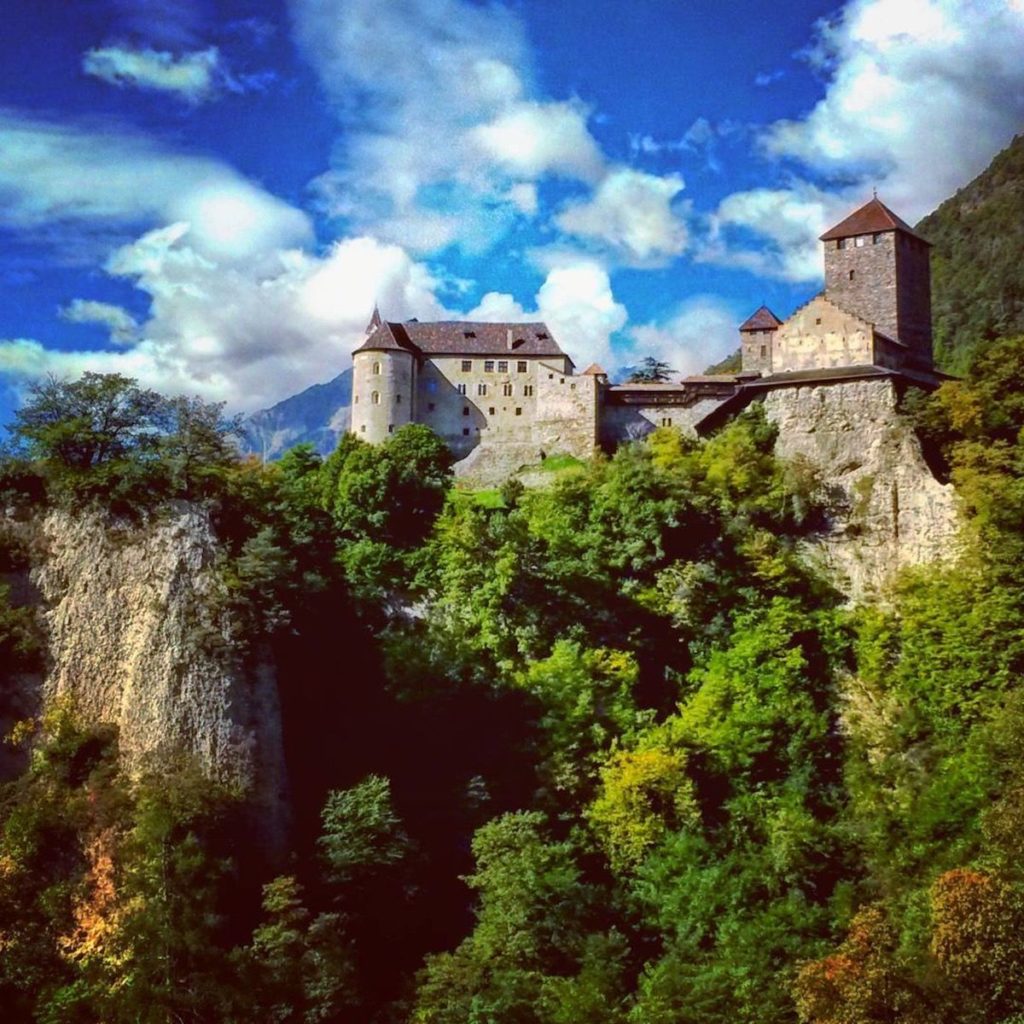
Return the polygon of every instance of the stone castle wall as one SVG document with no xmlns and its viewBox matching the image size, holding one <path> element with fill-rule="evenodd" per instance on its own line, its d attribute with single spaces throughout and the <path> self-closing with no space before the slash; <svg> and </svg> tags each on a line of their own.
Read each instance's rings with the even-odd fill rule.
<svg viewBox="0 0 1024 1024">
<path fill-rule="evenodd" d="M 776 333 L 772 352 L 771 369 L 773 373 L 871 364 L 874 360 L 873 332 L 870 323 L 845 311 L 823 296 L 818 296 L 788 319 Z"/>
</svg>

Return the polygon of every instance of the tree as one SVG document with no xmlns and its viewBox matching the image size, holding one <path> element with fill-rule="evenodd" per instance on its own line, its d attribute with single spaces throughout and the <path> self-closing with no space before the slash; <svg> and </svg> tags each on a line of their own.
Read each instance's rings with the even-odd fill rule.
<svg viewBox="0 0 1024 1024">
<path fill-rule="evenodd" d="M 643 359 L 639 365 L 632 368 L 630 375 L 627 379 L 627 383 L 661 383 L 668 382 L 672 374 L 677 373 L 668 364 L 652 356 L 648 356 Z"/>
</svg>

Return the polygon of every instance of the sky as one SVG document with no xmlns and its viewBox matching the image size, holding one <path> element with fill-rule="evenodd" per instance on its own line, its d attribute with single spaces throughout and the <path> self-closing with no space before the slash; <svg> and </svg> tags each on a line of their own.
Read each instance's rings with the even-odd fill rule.
<svg viewBox="0 0 1024 1024">
<path fill-rule="evenodd" d="M 681 373 L 699 372 L 737 347 L 737 325 L 763 302 L 783 318 L 822 287 L 819 234 L 873 195 L 913 223 L 978 174 L 1024 125 L 1024 0 L 584 0 L 31 0 L 0 0 L 0 413 L 5 421 L 33 379 L 118 371 L 166 393 L 192 393 L 248 413 L 345 370 L 376 304 L 386 319 L 544 320 L 580 368 L 595 360 L 613 373 L 651 354 Z"/>
</svg>

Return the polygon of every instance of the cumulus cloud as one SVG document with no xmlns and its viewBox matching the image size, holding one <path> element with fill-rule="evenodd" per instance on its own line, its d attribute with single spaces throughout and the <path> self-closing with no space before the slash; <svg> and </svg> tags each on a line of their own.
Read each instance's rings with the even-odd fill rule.
<svg viewBox="0 0 1024 1024">
<path fill-rule="evenodd" d="M 481 5 L 462 0 L 410 0 L 400 5 L 381 5 L 374 0 L 294 0 L 295 38 L 317 72 L 343 127 L 329 171 L 319 178 L 316 186 L 328 213 L 345 219 L 352 230 L 366 231 L 424 253 L 455 244 L 471 251 L 483 251 L 508 232 L 518 218 L 543 216 L 535 183 L 551 175 L 593 186 L 605 174 L 606 160 L 588 126 L 589 110 L 577 100 L 549 100 L 538 97 L 532 83 L 531 56 L 520 19 L 500 4 Z"/>
<path fill-rule="evenodd" d="M 738 348 L 737 319 L 734 311 L 715 296 L 695 296 L 682 303 L 665 322 L 633 326 L 628 332 L 630 342 L 629 357 L 634 364 L 649 355 L 666 363 L 676 372 L 683 375 L 700 373 Z"/>
<path fill-rule="evenodd" d="M 717 228 L 757 233 L 775 250 L 758 259 L 755 246 L 727 245 L 728 232 L 714 238 L 708 257 L 790 280 L 811 279 L 819 275 L 818 231 L 869 198 L 874 185 L 882 199 L 912 223 L 984 169 L 994 152 L 1006 145 L 1024 122 L 1024 6 L 1017 0 L 851 0 L 836 17 L 820 22 L 807 57 L 827 82 L 824 96 L 805 117 L 778 121 L 763 130 L 759 145 L 766 156 L 804 166 L 788 188 L 743 193 L 722 202 L 714 221 Z"/>
<path fill-rule="evenodd" d="M 59 311 L 61 318 L 70 323 L 87 324 L 96 324 L 107 328 L 111 341 L 116 344 L 125 345 L 133 343 L 137 338 L 138 323 L 132 315 L 122 307 L 104 302 L 77 298 Z"/>
<path fill-rule="evenodd" d="M 212 96 L 217 82 L 220 54 L 216 47 L 175 55 L 170 52 L 146 48 L 140 49 L 118 46 L 108 46 L 89 50 L 83 55 L 82 68 L 85 73 L 120 87 L 131 87 L 171 94 L 190 103 L 198 103 Z"/>
<path fill-rule="evenodd" d="M 173 151 L 145 137 L 112 127 L 59 124 L 0 109 L 0 193 L 7 227 L 28 228 L 72 223 L 81 228 L 106 230 L 183 221 L 189 225 L 192 246 L 212 259 L 229 260 L 252 259 L 279 248 L 306 243 L 312 239 L 312 226 L 306 214 L 284 202 L 218 160 Z"/>
<path fill-rule="evenodd" d="M 599 185 L 590 199 L 568 204 L 556 219 L 558 226 L 569 233 L 582 238 L 604 243 L 623 254 L 629 262 L 640 264 L 659 263 L 678 255 L 685 249 L 687 241 L 687 227 L 672 208 L 672 202 L 685 185 L 678 175 L 657 176 L 621 166 L 611 171 Z"/>
</svg>

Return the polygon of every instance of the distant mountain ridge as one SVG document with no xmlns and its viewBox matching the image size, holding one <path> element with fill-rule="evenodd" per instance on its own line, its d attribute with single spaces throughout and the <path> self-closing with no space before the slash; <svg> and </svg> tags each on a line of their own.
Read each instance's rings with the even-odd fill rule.
<svg viewBox="0 0 1024 1024">
<path fill-rule="evenodd" d="M 341 436 L 349 427 L 352 389 L 352 371 L 350 367 L 328 382 L 314 385 L 268 408 L 253 414 L 243 422 L 243 446 L 246 452 L 257 455 L 266 460 L 275 459 L 297 444 L 311 443 L 319 454 L 327 455 L 335 449 Z"/>
<path fill-rule="evenodd" d="M 988 168 L 916 225 L 916 230 L 932 243 L 932 299 L 935 361 L 940 369 L 956 374 L 965 372 L 976 349 L 994 339 L 1024 332 L 1024 133 L 994 158 Z"/>
</svg>

